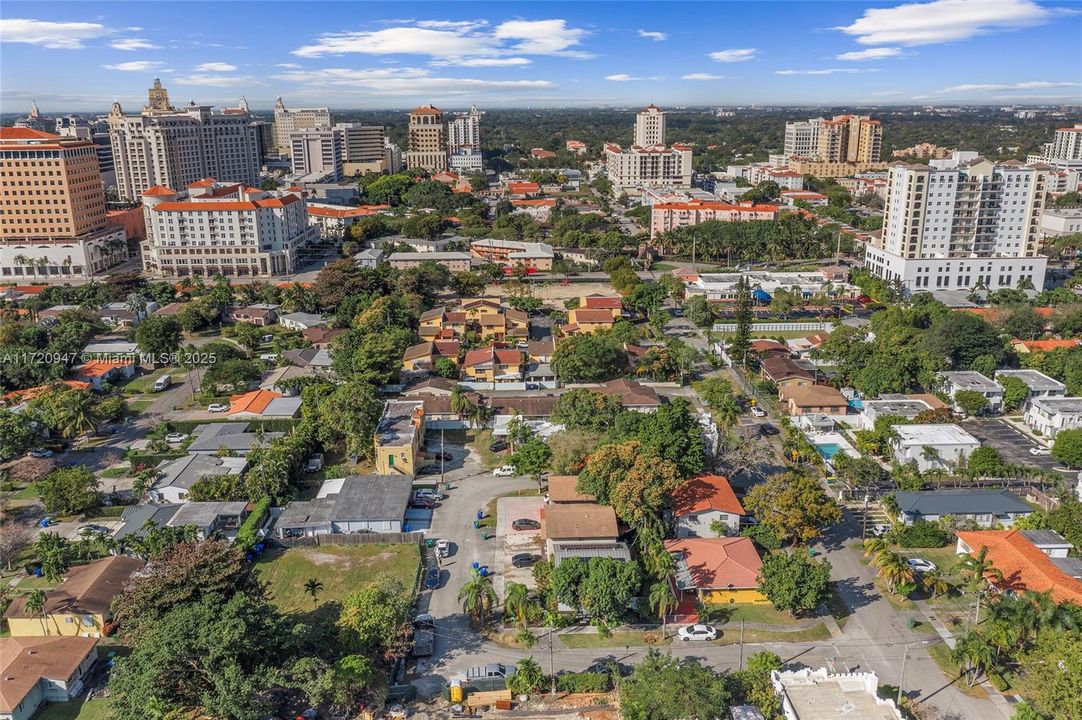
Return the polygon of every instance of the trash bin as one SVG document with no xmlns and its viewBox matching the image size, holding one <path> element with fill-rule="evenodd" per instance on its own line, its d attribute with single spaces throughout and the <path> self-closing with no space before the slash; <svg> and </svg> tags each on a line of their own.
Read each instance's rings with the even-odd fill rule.
<svg viewBox="0 0 1082 720">
<path fill-rule="evenodd" d="M 486 577 L 489 573 L 488 567 L 487 566 L 483 566 L 479 568 L 479 573 L 481 577 Z"/>
<path fill-rule="evenodd" d="M 473 527 L 476 529 L 480 528 L 480 520 L 475 520 L 473 524 Z"/>
<path fill-rule="evenodd" d="M 478 510 L 476 516 L 476 520 L 480 520 L 484 518 L 484 510 Z"/>
<path fill-rule="evenodd" d="M 480 563 L 476 561 L 472 563 L 471 568 L 476 571 L 480 568 Z"/>
<path fill-rule="evenodd" d="M 435 539 L 431 538 L 426 538 L 425 543 L 426 547 L 430 548 L 434 547 L 436 542 Z"/>
<path fill-rule="evenodd" d="M 451 703 L 462 703 L 464 694 L 462 686 L 458 680 L 452 682 L 450 688 L 449 697 Z"/>
<path fill-rule="evenodd" d="M 485 540 L 489 539 L 489 534 L 487 530 L 483 530 L 485 531 L 482 531 L 482 539 Z"/>
<path fill-rule="evenodd" d="M 451 483 L 449 482 L 445 482 L 444 485 L 444 490 L 446 491 L 450 491 L 451 489 Z"/>
</svg>

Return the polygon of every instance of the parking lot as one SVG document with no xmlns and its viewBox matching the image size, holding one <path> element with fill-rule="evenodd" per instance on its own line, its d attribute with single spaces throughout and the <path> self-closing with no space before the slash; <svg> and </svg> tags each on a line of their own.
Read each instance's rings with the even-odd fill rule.
<svg viewBox="0 0 1082 720">
<path fill-rule="evenodd" d="M 1007 422 L 999 419 L 979 419 L 973 418 L 963 422 L 964 429 L 986 445 L 995 448 L 1007 463 L 1032 466 L 1067 475 L 1074 475 L 1075 471 L 1065 469 L 1051 455 L 1032 455 L 1029 450 L 1036 447 L 1044 447 Z"/>
<path fill-rule="evenodd" d="M 511 527 L 514 520 L 523 519 L 540 521 L 540 511 L 544 504 L 543 498 L 535 497 L 508 497 L 500 498 L 497 503 L 497 521 L 496 538 L 500 545 L 500 550 L 496 555 L 496 562 L 494 583 L 500 596 L 504 597 L 504 587 L 507 582 L 515 582 L 523 584 L 532 589 L 536 587 L 532 566 L 516 568 L 512 562 L 515 555 L 527 554 L 539 557 L 543 555 L 543 550 L 540 530 L 516 530 Z"/>
</svg>

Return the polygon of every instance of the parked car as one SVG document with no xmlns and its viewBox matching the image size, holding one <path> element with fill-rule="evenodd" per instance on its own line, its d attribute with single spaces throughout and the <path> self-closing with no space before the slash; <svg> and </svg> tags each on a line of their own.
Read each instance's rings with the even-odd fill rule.
<svg viewBox="0 0 1082 720">
<path fill-rule="evenodd" d="M 164 390 L 170 386 L 172 382 L 171 376 L 167 373 L 156 380 L 153 385 L 153 392 L 159 392 Z"/>
<path fill-rule="evenodd" d="M 265 344 L 273 342 L 274 338 L 274 334 L 264 334 L 261 338 L 261 343 Z"/>
<path fill-rule="evenodd" d="M 95 535 L 106 535 L 109 531 L 105 528 L 98 525 L 82 525 L 77 530 L 77 534 L 81 537 L 87 537 Z"/>
<path fill-rule="evenodd" d="M 430 451 L 430 453 L 435 460 L 442 460 L 447 463 L 453 459 L 453 455 L 448 452 Z"/>
<path fill-rule="evenodd" d="M 887 524 L 875 524 L 868 532 L 874 537 L 882 537 L 891 531 L 891 526 Z"/>
<path fill-rule="evenodd" d="M 450 542 L 445 539 L 441 539 L 436 544 L 436 552 L 439 558 L 447 558 L 450 554 Z"/>
<path fill-rule="evenodd" d="M 921 558 L 911 558 L 906 560 L 906 565 L 916 571 L 921 573 L 936 572 L 938 568 L 934 563 Z"/>
<path fill-rule="evenodd" d="M 1035 456 L 1046 456 L 1051 454 L 1051 451 L 1047 448 L 1037 446 L 1030 448 L 1029 453 Z"/>
<path fill-rule="evenodd" d="M 514 468 L 509 465 L 503 465 L 493 470 L 493 476 L 500 477 L 514 476 Z"/>
<path fill-rule="evenodd" d="M 705 624 L 695 624 L 681 627 L 677 634 L 682 641 L 699 640 L 711 641 L 717 639 L 718 635 L 718 631 L 713 627 Z"/>
<path fill-rule="evenodd" d="M 769 423 L 765 423 L 760 426 L 760 433 L 765 436 L 771 436 L 778 435 L 780 431 L 777 427 Z"/>
<path fill-rule="evenodd" d="M 514 674 L 516 668 L 514 665 L 506 666 L 500 663 L 492 663 L 481 666 L 473 667 L 467 670 L 467 680 L 482 678 L 491 678 L 506 677 Z"/>
<path fill-rule="evenodd" d="M 428 569 L 426 575 L 425 585 L 427 589 L 437 589 L 440 585 L 440 578 L 441 572 L 438 565 L 431 565 Z"/>
<path fill-rule="evenodd" d="M 528 553 L 521 553 L 513 556 L 512 561 L 512 565 L 516 568 L 524 568 L 533 566 L 540 558 L 536 555 Z"/>
<path fill-rule="evenodd" d="M 28 454 L 30 457 L 37 458 L 49 458 L 53 456 L 54 452 L 46 448 L 34 448 L 29 451 Z"/>
<path fill-rule="evenodd" d="M 213 413 L 217 413 L 226 412 L 229 410 L 229 406 L 224 404 L 218 403 L 213 403 L 208 406 L 207 411 Z"/>
<path fill-rule="evenodd" d="M 753 406 L 750 411 L 753 416 L 757 418 L 762 418 L 767 417 L 767 413 L 761 408 L 757 406 Z"/>
<path fill-rule="evenodd" d="M 410 503 L 411 507 L 431 510 L 435 508 L 436 502 L 433 498 L 426 496 L 422 496 L 420 497 L 414 497 Z"/>
<path fill-rule="evenodd" d="M 499 441 L 492 443 L 489 447 L 490 452 L 502 452 L 508 448 L 508 444 L 503 441 Z"/>
<path fill-rule="evenodd" d="M 419 475 L 426 475 L 439 474 L 441 470 L 440 466 L 436 464 L 431 464 L 423 467 L 416 473 Z"/>
<path fill-rule="evenodd" d="M 414 499 L 420 499 L 424 498 L 434 501 L 441 499 L 441 496 L 439 492 L 433 489 L 427 488 L 422 488 L 414 491 Z"/>
<path fill-rule="evenodd" d="M 281 356 L 277 353 L 264 353 L 259 356 L 259 360 L 270 362 L 277 362 Z"/>
<path fill-rule="evenodd" d="M 533 519 L 521 518 L 513 521 L 512 524 L 512 528 L 517 531 L 534 530 L 539 530 L 541 526 L 539 522 Z"/>
<path fill-rule="evenodd" d="M 187 434 L 183 433 L 175 432 L 167 434 L 165 438 L 166 442 L 173 444 L 177 443 L 181 443 L 189 437 Z"/>
<path fill-rule="evenodd" d="M 324 456 L 320 453 L 315 453 L 308 460 L 305 468 L 305 472 L 317 472 L 323 468 L 324 464 Z"/>
</svg>

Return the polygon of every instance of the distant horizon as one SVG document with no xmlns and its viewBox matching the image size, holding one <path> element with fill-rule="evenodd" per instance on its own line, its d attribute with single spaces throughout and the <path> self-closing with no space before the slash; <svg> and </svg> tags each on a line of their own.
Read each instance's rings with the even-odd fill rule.
<svg viewBox="0 0 1082 720">
<path fill-rule="evenodd" d="M 1076 47 L 1082 32 L 1082 8 L 1065 0 L 997 0 L 993 2 L 874 0 L 859 2 L 513 2 L 410 3 L 408 20 L 398 5 L 350 1 L 308 3 L 287 14 L 285 4 L 272 5 L 276 12 L 254 12 L 250 2 L 189 3 L 178 15 L 176 4 L 10 0 L 0 21 L 0 113 L 20 113 L 35 99 L 43 112 L 99 112 L 118 98 L 126 110 L 141 107 L 152 78 L 160 76 L 176 106 L 191 99 L 221 107 L 247 94 L 261 110 L 281 94 L 291 106 L 340 106 L 355 110 L 397 110 L 419 105 L 513 107 L 532 109 L 614 106 L 651 102 L 667 107 L 914 107 L 927 105 L 977 106 L 1082 104 L 1082 81 L 1076 61 L 1048 49 Z"/>
</svg>

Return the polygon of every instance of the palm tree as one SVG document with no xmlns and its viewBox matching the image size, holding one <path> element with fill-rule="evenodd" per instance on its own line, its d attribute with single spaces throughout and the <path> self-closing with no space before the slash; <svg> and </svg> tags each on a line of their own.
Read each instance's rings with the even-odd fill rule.
<svg viewBox="0 0 1082 720">
<path fill-rule="evenodd" d="M 43 632 L 43 635 L 47 635 L 48 631 L 45 622 L 45 610 L 46 594 L 44 590 L 38 589 L 31 592 L 27 597 L 25 603 L 25 610 L 32 616 L 38 616 L 40 620 Z"/>
<path fill-rule="evenodd" d="M 666 625 L 667 615 L 678 606 L 678 601 L 671 584 L 667 578 L 651 585 L 649 592 L 648 601 L 650 606 L 658 615 L 662 623 L 663 639 L 666 634 Z"/>
<path fill-rule="evenodd" d="M 311 596 L 314 608 L 318 606 L 318 594 L 325 588 L 322 582 L 315 578 L 310 578 L 305 582 L 304 589 L 305 593 Z"/>
<path fill-rule="evenodd" d="M 871 564 L 878 567 L 879 558 L 885 554 L 890 552 L 886 541 L 878 537 L 873 537 L 863 540 L 864 556 L 871 559 Z"/>
<path fill-rule="evenodd" d="M 994 650 L 991 644 L 979 633 L 971 631 L 958 641 L 951 654 L 954 661 L 965 668 L 964 672 L 968 675 L 967 682 L 970 687 L 974 686 L 981 673 L 992 664 L 994 657 Z"/>
<path fill-rule="evenodd" d="M 908 586 L 914 581 L 914 572 L 899 554 L 892 552 L 886 552 L 880 556 L 878 565 L 879 573 L 887 583 L 891 592 L 898 593 L 903 586 Z"/>
<path fill-rule="evenodd" d="M 949 592 L 950 586 L 942 572 L 938 571 L 926 572 L 921 578 L 921 585 L 926 591 L 930 591 L 933 600 L 939 595 Z"/>
<path fill-rule="evenodd" d="M 465 613 L 477 624 L 484 624 L 498 601 L 498 597 L 493 587 L 491 576 L 483 576 L 477 571 L 473 571 L 472 578 L 462 586 L 458 594 L 458 599 Z"/>
<path fill-rule="evenodd" d="M 511 582 L 507 585 L 505 594 L 504 605 L 505 614 L 509 613 L 514 616 L 520 625 L 525 628 L 527 619 L 531 605 L 528 586 L 520 583 Z"/>
<path fill-rule="evenodd" d="M 453 389 L 450 398 L 450 407 L 451 411 L 457 413 L 461 420 L 470 417 L 475 409 L 474 405 L 470 400 L 464 388 L 456 385 Z"/>
<path fill-rule="evenodd" d="M 62 436 L 66 438 L 73 438 L 82 433 L 86 434 L 88 438 L 96 428 L 100 419 L 92 395 L 86 391 L 73 390 L 59 394 L 55 399 L 53 408 L 56 425 Z"/>
<path fill-rule="evenodd" d="M 958 566 L 960 575 L 966 583 L 967 589 L 973 592 L 983 589 L 985 581 L 1000 582 L 1004 579 L 1002 572 L 993 566 L 992 562 L 987 559 L 988 547 L 984 546 L 974 555 L 970 555 L 961 561 Z"/>
</svg>

